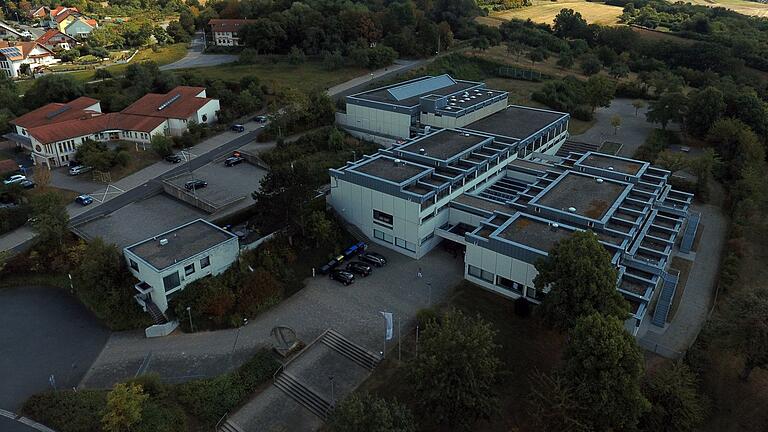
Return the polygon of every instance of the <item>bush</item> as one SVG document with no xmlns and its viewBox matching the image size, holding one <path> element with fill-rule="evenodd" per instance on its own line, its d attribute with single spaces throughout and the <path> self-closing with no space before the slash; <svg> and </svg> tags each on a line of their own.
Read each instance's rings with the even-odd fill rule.
<svg viewBox="0 0 768 432">
<path fill-rule="evenodd" d="M 17 207 L 5 209 L 0 209 L 0 234 L 3 234 L 12 231 L 26 223 L 31 214 L 31 208 L 27 205 L 21 205 Z"/>
<path fill-rule="evenodd" d="M 425 329 L 428 324 L 433 322 L 439 324 L 440 319 L 441 315 L 435 308 L 424 308 L 418 310 L 416 316 L 416 321 L 418 326 Z"/>
<path fill-rule="evenodd" d="M 101 415 L 106 407 L 106 398 L 107 392 L 102 390 L 80 390 L 76 392 L 68 391 L 46 392 L 31 396 L 23 405 L 21 411 L 22 415 L 29 417 L 60 432 L 101 432 Z"/>
</svg>

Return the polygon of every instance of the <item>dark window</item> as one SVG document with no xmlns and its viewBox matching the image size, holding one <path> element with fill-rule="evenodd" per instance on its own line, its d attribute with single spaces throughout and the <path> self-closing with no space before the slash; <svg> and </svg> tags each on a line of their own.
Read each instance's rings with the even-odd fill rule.
<svg viewBox="0 0 768 432">
<path fill-rule="evenodd" d="M 389 214 L 382 212 L 378 210 L 373 210 L 373 216 L 374 222 L 382 224 L 391 227 L 393 224 L 393 216 Z"/>
<path fill-rule="evenodd" d="M 203 115 L 202 117 L 202 121 L 205 122 L 207 122 L 207 115 Z"/>
<path fill-rule="evenodd" d="M 131 268 L 136 271 L 138 272 L 139 270 L 138 264 L 133 260 L 131 259 L 129 259 L 129 263 Z"/>
<path fill-rule="evenodd" d="M 500 276 L 497 276 L 497 281 L 496 285 L 500 287 L 514 292 L 518 294 L 522 294 L 522 286 L 516 282 Z"/>
<path fill-rule="evenodd" d="M 200 260 L 200 268 L 202 269 L 208 267 L 210 264 L 210 257 L 208 256 Z"/>
<path fill-rule="evenodd" d="M 168 275 L 163 278 L 163 282 L 164 288 L 166 292 L 171 290 L 179 286 L 180 286 L 180 280 L 178 272 L 173 273 Z"/>
<path fill-rule="evenodd" d="M 188 276 L 194 273 L 195 272 L 195 268 L 194 263 L 193 263 L 184 267 L 185 276 Z"/>
</svg>

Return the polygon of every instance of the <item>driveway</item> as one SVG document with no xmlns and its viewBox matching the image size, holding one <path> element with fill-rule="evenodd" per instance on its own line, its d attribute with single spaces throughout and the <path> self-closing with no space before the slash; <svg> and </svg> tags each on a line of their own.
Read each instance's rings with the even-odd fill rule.
<svg viewBox="0 0 768 432">
<path fill-rule="evenodd" d="M 333 328 L 351 340 L 374 352 L 381 352 L 385 327 L 380 311 L 390 311 L 405 324 L 414 318 L 417 311 L 427 306 L 430 292 L 426 282 L 432 282 L 431 299 L 434 304 L 447 298 L 451 290 L 463 277 L 463 264 L 439 248 L 417 261 L 391 251 L 385 251 L 374 246 L 373 250 L 383 253 L 391 260 L 387 267 L 374 270 L 374 274 L 347 287 L 322 276 L 307 279 L 305 288 L 276 306 L 255 318 L 239 331 L 235 329 L 190 334 L 176 333 L 166 338 L 146 339 L 142 331 L 113 333 L 105 347 L 81 383 L 81 387 L 108 387 L 118 381 L 134 376 L 139 370 L 158 373 L 169 381 L 180 381 L 219 374 L 241 364 L 258 349 L 271 344 L 270 330 L 277 325 L 286 325 L 294 328 L 299 338 L 308 344 L 328 328 Z M 422 267 L 423 279 L 417 279 L 418 267 Z"/>
<path fill-rule="evenodd" d="M 75 387 L 107 341 L 109 333 L 78 301 L 59 289 L 31 287 L 0 289 L 0 384 L 0 408 L 17 412 L 23 402 L 29 395 L 52 388 L 48 378 L 52 376 L 58 389 Z"/>
<path fill-rule="evenodd" d="M 218 54 L 203 54 L 203 34 L 198 32 L 195 36 L 185 57 L 173 63 L 161 66 L 159 70 L 167 70 L 215 66 L 222 64 L 234 62 L 238 59 L 238 55 Z"/>
<path fill-rule="evenodd" d="M 644 143 L 651 131 L 661 126 L 646 121 L 645 114 L 647 110 L 647 101 L 645 102 L 646 106 L 638 111 L 635 116 L 635 109 L 632 105 L 633 99 L 615 98 L 609 107 L 599 108 L 595 114 L 596 124 L 583 134 L 571 136 L 573 140 L 600 145 L 605 141 L 620 142 L 622 146 L 618 153 L 619 156 L 632 157 L 638 147 Z M 611 123 L 611 118 L 616 115 L 620 116 L 622 122 L 616 133 Z M 674 129 L 675 125 L 671 125 L 669 129 Z"/>
</svg>

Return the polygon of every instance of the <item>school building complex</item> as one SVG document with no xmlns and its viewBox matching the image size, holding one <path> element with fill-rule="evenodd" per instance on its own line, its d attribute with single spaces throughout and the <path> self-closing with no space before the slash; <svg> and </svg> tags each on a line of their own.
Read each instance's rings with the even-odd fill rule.
<svg viewBox="0 0 768 432">
<path fill-rule="evenodd" d="M 632 306 L 632 319 L 627 321 L 628 330 L 636 332 L 661 290 L 674 289 L 677 281 L 667 268 L 680 233 L 695 234 L 697 219 L 689 224 L 689 209 L 693 195 L 672 189 L 668 182 L 671 173 L 644 162 L 590 151 L 570 151 L 566 144 L 569 114 L 518 106 L 507 106 L 507 93 L 486 89 L 482 83 L 463 82 L 444 76 L 424 78 L 347 97 L 346 129 L 352 123 L 357 132 L 402 138 L 394 145 L 330 171 L 331 187 L 328 202 L 339 215 L 376 243 L 416 259 L 422 257 L 442 241 L 452 241 L 464 249 L 464 278 L 508 298 L 524 297 L 536 303 L 546 294 L 534 288 L 535 265 L 557 242 L 577 230 L 592 230 L 610 255 L 619 273 L 617 288 Z"/>
</svg>

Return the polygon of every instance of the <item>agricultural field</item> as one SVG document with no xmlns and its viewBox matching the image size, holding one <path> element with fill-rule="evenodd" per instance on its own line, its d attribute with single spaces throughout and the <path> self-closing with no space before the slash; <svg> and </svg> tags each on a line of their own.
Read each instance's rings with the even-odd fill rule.
<svg viewBox="0 0 768 432">
<path fill-rule="evenodd" d="M 603 3 L 592 2 L 588 2 L 584 0 L 559 0 L 555 2 L 548 0 L 532 0 L 532 6 L 493 13 L 490 18 L 498 20 L 499 24 L 504 20 L 515 19 L 525 20 L 530 19 L 534 22 L 552 24 L 556 15 L 564 8 L 569 8 L 581 14 L 587 22 L 596 24 L 609 25 L 614 25 L 618 23 L 618 19 L 623 11 L 621 7 L 607 5 Z M 485 24 L 491 25 L 494 22 L 486 20 Z"/>
<path fill-rule="evenodd" d="M 696 5 L 700 5 L 712 7 L 723 7 L 745 15 L 755 16 L 768 18 L 768 4 L 744 0 L 686 0 L 686 1 Z"/>
</svg>

